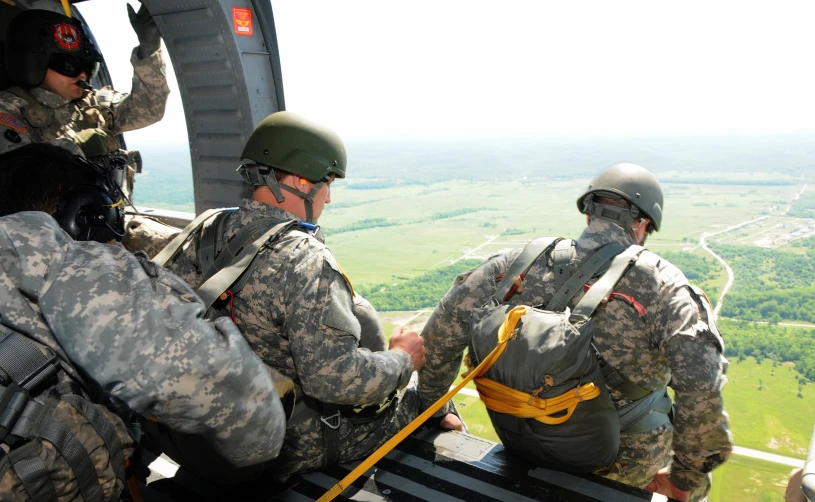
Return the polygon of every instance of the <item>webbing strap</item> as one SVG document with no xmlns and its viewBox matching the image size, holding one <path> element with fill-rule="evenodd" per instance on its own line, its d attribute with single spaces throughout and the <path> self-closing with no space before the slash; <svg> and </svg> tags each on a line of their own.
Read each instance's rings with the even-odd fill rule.
<svg viewBox="0 0 815 502">
<path fill-rule="evenodd" d="M 221 213 L 207 221 L 203 223 L 200 233 L 197 254 L 197 258 L 201 273 L 201 284 L 207 280 L 219 270 L 215 267 L 216 261 L 219 251 L 219 242 L 224 233 L 225 224 L 228 217 L 233 211 Z"/>
<path fill-rule="evenodd" d="M 511 309 L 499 331 L 499 340 L 496 346 L 481 362 L 475 369 L 463 375 L 462 381 L 450 390 L 415 419 L 387 441 L 383 445 L 364 460 L 346 476 L 327 491 L 317 502 L 329 502 L 339 495 L 356 480 L 404 439 L 431 417 L 446 403 L 451 399 L 468 383 L 474 378 L 483 374 L 495 361 L 503 351 L 519 318 L 526 313 L 526 307 L 521 306 Z"/>
<path fill-rule="evenodd" d="M 620 429 L 621 433 L 634 433 L 645 432 L 653 429 L 669 421 L 669 416 L 672 406 L 672 401 L 667 395 L 666 388 L 664 387 L 651 393 L 646 397 L 628 404 L 618 410 L 620 422 Z"/>
<path fill-rule="evenodd" d="M 80 441 L 63 425 L 63 424 L 51 418 L 40 435 L 41 438 L 53 444 L 67 461 L 77 480 L 82 497 L 87 502 L 99 502 L 103 500 L 101 487 L 98 481 L 97 474 L 92 460 Z"/>
<path fill-rule="evenodd" d="M 61 399 L 70 404 L 86 418 L 106 444 L 110 457 L 110 461 L 117 476 L 123 482 L 125 481 L 124 464 L 124 457 L 121 442 L 113 426 L 98 409 L 82 397 L 75 394 L 63 395 Z"/>
<path fill-rule="evenodd" d="M 505 302 L 514 285 L 514 278 L 526 274 L 538 258 L 550 248 L 552 244 L 558 242 L 561 238 L 553 237 L 542 237 L 534 240 L 527 244 L 522 251 L 512 262 L 505 273 L 503 278 L 497 285 L 493 298 L 499 303 Z"/>
<path fill-rule="evenodd" d="M 629 399 L 635 401 L 642 399 L 652 392 L 639 386 L 620 373 L 602 357 L 598 354 L 598 360 L 605 382 L 608 386 L 621 393 Z"/>
<path fill-rule="evenodd" d="M 200 226 L 207 220 L 214 215 L 227 210 L 229 208 L 221 208 L 219 209 L 210 209 L 203 212 L 199 215 L 166 245 L 151 261 L 163 267 L 177 254 L 191 234 L 197 231 Z"/>
<path fill-rule="evenodd" d="M 240 253 L 229 265 L 221 269 L 198 288 L 197 292 L 199 296 L 203 301 L 206 308 L 209 309 L 218 297 L 232 285 L 246 270 L 250 265 L 257 254 L 270 239 L 280 232 L 296 224 L 296 220 L 281 222 L 268 230 L 253 242 L 250 245 L 244 246 Z"/>
<path fill-rule="evenodd" d="M 590 257 L 588 257 L 581 266 L 569 279 L 563 286 L 556 291 L 553 297 L 547 305 L 546 310 L 558 312 L 564 311 L 570 301 L 578 292 L 582 290 L 584 284 L 611 259 L 625 248 L 619 244 L 607 244 L 597 249 Z"/>
<path fill-rule="evenodd" d="M 342 418 L 339 405 L 328 403 L 321 403 L 322 413 L 320 417 L 323 439 L 323 446 L 325 454 L 324 461 L 324 468 L 336 464 L 339 456 L 340 428 Z"/>
<path fill-rule="evenodd" d="M 608 269 L 591 287 L 576 306 L 573 311 L 570 319 L 575 319 L 579 321 L 588 320 L 602 301 L 609 295 L 627 269 L 634 263 L 644 249 L 641 245 L 632 245 L 615 257 Z"/>
<path fill-rule="evenodd" d="M 52 354 L 50 358 L 46 356 L 25 336 L 15 332 L 0 338 L 0 369 L 13 381 L 17 383 L 26 390 L 34 389 L 42 382 L 55 376 L 58 370 L 56 357 Z"/>
<path fill-rule="evenodd" d="M 573 252 L 574 241 L 567 239 L 563 239 L 556 244 L 552 253 L 553 259 L 553 270 L 555 286 L 555 291 L 560 290 L 566 283 L 571 275 L 573 263 L 573 259 L 572 250 Z"/>
<path fill-rule="evenodd" d="M 487 378 L 483 377 L 474 379 L 480 398 L 488 409 L 496 412 L 509 414 L 518 418 L 527 419 L 531 418 L 548 425 L 559 425 L 569 420 L 580 402 L 596 398 L 600 395 L 600 389 L 591 382 L 569 390 L 558 396 L 544 399 L 509 387 Z M 567 412 L 560 416 L 551 416 L 564 411 Z"/>
<path fill-rule="evenodd" d="M 39 456 L 39 442 L 30 442 L 20 447 L 12 450 L 8 453 L 10 461 L 15 472 L 22 482 L 28 494 L 34 502 L 52 502 L 57 499 L 55 486 L 50 478 L 49 470 Z"/>
<path fill-rule="evenodd" d="M 242 227 L 226 244 L 223 249 L 218 249 L 218 243 L 223 235 L 223 221 L 204 230 L 201 241 L 210 242 L 213 246 L 212 252 L 213 262 L 201 263 L 202 269 L 202 282 L 205 282 L 225 267 L 231 265 L 244 248 L 256 240 L 270 229 L 279 224 L 282 220 L 270 218 L 265 218 L 251 223 Z"/>
</svg>

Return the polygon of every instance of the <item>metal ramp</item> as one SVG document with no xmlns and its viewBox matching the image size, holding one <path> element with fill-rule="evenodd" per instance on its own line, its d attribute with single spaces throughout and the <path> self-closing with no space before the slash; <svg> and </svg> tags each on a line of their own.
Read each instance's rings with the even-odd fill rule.
<svg viewBox="0 0 815 502">
<path fill-rule="evenodd" d="M 575 475 L 536 467 L 507 453 L 501 445 L 463 433 L 443 433 L 424 428 L 405 440 L 335 500 L 365 501 L 516 502 L 548 501 L 559 502 L 635 502 L 652 500 L 651 493 L 593 475 Z M 144 492 L 146 501 L 203 500 L 247 500 L 277 502 L 303 502 L 316 500 L 355 467 L 357 463 L 334 466 L 323 471 L 297 476 L 282 488 L 260 480 L 251 487 L 231 490 L 220 488 L 179 470 L 172 479 L 159 479 L 154 475 Z"/>
</svg>

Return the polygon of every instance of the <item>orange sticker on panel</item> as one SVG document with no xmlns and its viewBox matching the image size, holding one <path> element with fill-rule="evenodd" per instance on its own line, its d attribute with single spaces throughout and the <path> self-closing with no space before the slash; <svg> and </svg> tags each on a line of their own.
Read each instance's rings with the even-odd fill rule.
<svg viewBox="0 0 815 502">
<path fill-rule="evenodd" d="M 253 22 L 251 9 L 234 7 L 232 8 L 233 24 L 234 30 L 236 35 L 247 36 L 253 36 Z"/>
</svg>

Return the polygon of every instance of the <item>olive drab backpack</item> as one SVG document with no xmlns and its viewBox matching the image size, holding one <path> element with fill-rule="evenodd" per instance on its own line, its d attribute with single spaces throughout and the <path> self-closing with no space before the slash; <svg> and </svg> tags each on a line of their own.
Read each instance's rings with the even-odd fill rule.
<svg viewBox="0 0 815 502">
<path fill-rule="evenodd" d="M 134 444 L 122 419 L 103 406 L 92 402 L 82 387 L 61 366 L 66 363 L 47 347 L 39 343 L 17 325 L 14 313 L 8 311 L 8 303 L 3 300 L 0 315 L 0 500 L 20 500 L 49 501 L 82 499 L 87 502 L 117 500 L 124 486 L 126 460 L 133 454 Z"/>
<path fill-rule="evenodd" d="M 572 241 L 558 238 L 541 238 L 531 242 L 513 262 L 498 284 L 496 293 L 488 304 L 473 312 L 470 323 L 470 347 L 466 362 L 473 369 L 501 342 L 505 342 L 501 354 L 474 381 L 497 433 L 507 450 L 537 465 L 575 472 L 593 472 L 612 465 L 617 455 L 621 432 L 638 432 L 652 429 L 667 422 L 671 404 L 663 389 L 653 392 L 641 388 L 618 373 L 602 359 L 593 347 L 591 333 L 592 315 L 644 249 L 640 246 L 605 245 L 586 258 L 581 267 L 571 274 L 569 265 L 574 263 Z M 544 254 L 553 261 L 556 278 L 556 292 L 547 305 L 542 308 L 509 303 L 518 283 L 539 257 Z M 634 402 L 618 411 L 610 399 L 606 385 L 623 393 Z M 568 307 L 569 303 L 589 280 L 600 275 L 572 311 Z"/>
</svg>

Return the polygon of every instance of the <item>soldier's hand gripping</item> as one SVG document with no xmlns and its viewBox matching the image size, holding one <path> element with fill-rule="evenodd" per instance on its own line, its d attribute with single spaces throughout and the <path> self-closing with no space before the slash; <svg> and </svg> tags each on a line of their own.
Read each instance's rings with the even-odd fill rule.
<svg viewBox="0 0 815 502">
<path fill-rule="evenodd" d="M 142 4 L 137 14 L 129 3 L 127 4 L 128 14 L 131 24 L 139 40 L 139 44 L 138 55 L 139 59 L 145 59 L 154 53 L 160 46 L 160 36 L 158 28 L 154 20 L 147 10 Z"/>
<path fill-rule="evenodd" d="M 681 502 L 688 502 L 690 499 L 691 492 L 689 491 L 682 490 L 674 485 L 669 478 L 669 468 L 666 467 L 659 470 L 650 483 L 645 488 L 648 492 L 657 493 L 675 499 Z"/>
<path fill-rule="evenodd" d="M 417 332 L 413 331 L 403 332 L 403 327 L 399 326 L 394 331 L 390 340 L 389 349 L 399 349 L 409 354 L 413 362 L 415 371 L 419 371 L 425 364 L 425 353 L 424 340 Z"/>
</svg>

